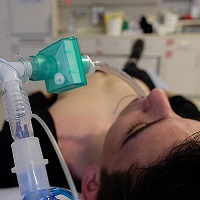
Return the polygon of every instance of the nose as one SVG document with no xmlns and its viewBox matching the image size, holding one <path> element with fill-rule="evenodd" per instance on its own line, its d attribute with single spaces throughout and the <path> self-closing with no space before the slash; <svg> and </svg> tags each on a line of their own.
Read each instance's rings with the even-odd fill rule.
<svg viewBox="0 0 200 200">
<path fill-rule="evenodd" d="M 163 90 L 159 89 L 153 89 L 149 95 L 145 100 L 143 104 L 143 110 L 144 112 L 148 112 L 158 117 L 163 118 L 175 115 L 175 114 L 171 108 L 167 95 Z"/>
</svg>

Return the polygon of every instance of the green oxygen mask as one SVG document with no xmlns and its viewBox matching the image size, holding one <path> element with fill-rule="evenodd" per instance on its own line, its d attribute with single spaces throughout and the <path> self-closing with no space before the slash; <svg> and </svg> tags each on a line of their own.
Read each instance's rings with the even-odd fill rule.
<svg viewBox="0 0 200 200">
<path fill-rule="evenodd" d="M 64 38 L 43 49 L 39 51 L 37 55 L 28 57 L 32 67 L 32 72 L 30 80 L 35 81 L 44 80 L 46 86 L 47 92 L 52 93 L 58 93 L 58 94 L 86 85 L 87 83 L 85 74 L 86 74 L 90 67 L 89 60 L 81 55 L 77 39 L 76 37 Z"/>
</svg>

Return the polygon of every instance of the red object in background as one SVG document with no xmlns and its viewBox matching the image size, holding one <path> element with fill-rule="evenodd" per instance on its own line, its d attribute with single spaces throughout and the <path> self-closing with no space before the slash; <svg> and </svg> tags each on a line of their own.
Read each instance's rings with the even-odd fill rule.
<svg viewBox="0 0 200 200">
<path fill-rule="evenodd" d="M 71 5 L 71 0 L 66 0 L 66 5 L 69 6 Z"/>
<path fill-rule="evenodd" d="M 175 43 L 174 38 L 171 38 L 167 39 L 167 46 L 173 46 Z"/>
<path fill-rule="evenodd" d="M 169 50 L 168 51 L 167 50 L 165 54 L 166 58 L 171 58 L 173 55 L 173 51 Z"/>
<path fill-rule="evenodd" d="M 191 15 L 190 14 L 186 14 L 184 17 L 184 19 L 190 20 L 193 19 Z"/>
</svg>

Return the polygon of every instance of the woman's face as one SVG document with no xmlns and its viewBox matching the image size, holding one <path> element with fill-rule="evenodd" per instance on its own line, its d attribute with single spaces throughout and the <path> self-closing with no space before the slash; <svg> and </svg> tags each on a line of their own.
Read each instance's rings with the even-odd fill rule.
<svg viewBox="0 0 200 200">
<path fill-rule="evenodd" d="M 146 99 L 140 100 L 135 100 L 129 104 L 119 116 L 109 130 L 104 143 L 102 158 L 102 166 L 106 168 L 110 172 L 115 170 L 126 169 L 130 167 L 134 162 L 138 167 L 150 164 L 155 161 L 161 156 L 168 152 L 174 144 L 179 143 L 194 133 L 200 131 L 200 123 L 197 121 L 181 118 L 172 111 L 167 97 L 164 91 L 155 88 Z"/>
</svg>

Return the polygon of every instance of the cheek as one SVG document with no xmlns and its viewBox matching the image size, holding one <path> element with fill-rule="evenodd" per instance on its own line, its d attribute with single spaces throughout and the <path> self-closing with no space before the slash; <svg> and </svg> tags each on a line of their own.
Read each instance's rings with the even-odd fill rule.
<svg viewBox="0 0 200 200">
<path fill-rule="evenodd" d="M 159 159 L 168 153 L 171 148 L 179 143 L 183 140 L 185 139 L 185 138 L 184 134 L 179 134 L 180 130 L 176 130 L 174 133 L 172 130 L 168 129 L 169 131 L 164 130 L 160 131 L 163 133 L 159 134 L 154 134 L 154 130 L 150 133 L 142 135 L 138 140 L 134 141 L 134 148 L 132 148 L 132 152 L 133 152 L 132 156 L 135 160 L 137 164 L 141 166 L 143 165 L 147 165 L 152 163 Z"/>
<path fill-rule="evenodd" d="M 122 170 L 127 169 L 132 165 L 134 164 L 136 167 L 140 166 L 140 159 L 139 161 L 140 156 L 144 156 L 141 154 L 136 152 L 135 154 L 133 149 L 133 151 L 129 151 L 131 150 L 127 148 L 126 150 L 126 147 L 123 151 L 119 152 L 113 151 L 111 150 L 109 154 L 105 155 L 104 160 L 103 166 L 109 171 L 111 172 L 117 170 Z"/>
<path fill-rule="evenodd" d="M 103 147 L 103 151 L 102 156 L 103 154 L 103 159 L 106 160 L 112 159 L 113 155 L 117 154 L 115 145 L 115 141 L 107 139 L 106 140 Z"/>
<path fill-rule="evenodd" d="M 102 157 L 102 165 L 108 169 L 112 169 L 113 163 L 115 163 L 115 161 L 118 157 L 118 153 L 119 153 L 117 146 L 116 138 L 114 137 L 115 138 L 109 137 L 108 136 L 105 140 L 103 148 Z"/>
</svg>

